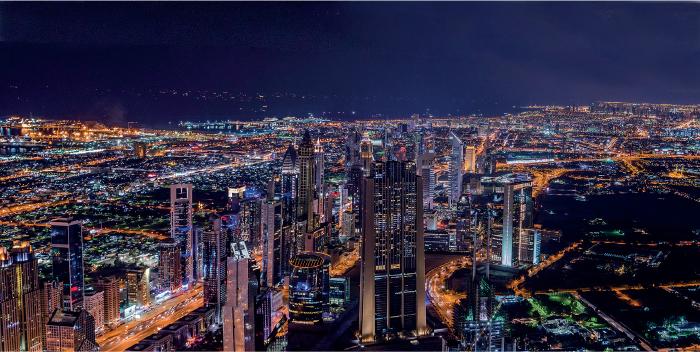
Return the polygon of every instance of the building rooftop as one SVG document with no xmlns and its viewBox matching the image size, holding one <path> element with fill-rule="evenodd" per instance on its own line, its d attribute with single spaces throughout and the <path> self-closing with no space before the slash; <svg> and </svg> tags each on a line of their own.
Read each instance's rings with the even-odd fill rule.
<svg viewBox="0 0 700 352">
<path fill-rule="evenodd" d="M 80 315 L 80 312 L 67 311 L 59 309 L 57 309 L 53 314 L 50 319 L 48 325 L 71 326 L 73 326 Z"/>
</svg>

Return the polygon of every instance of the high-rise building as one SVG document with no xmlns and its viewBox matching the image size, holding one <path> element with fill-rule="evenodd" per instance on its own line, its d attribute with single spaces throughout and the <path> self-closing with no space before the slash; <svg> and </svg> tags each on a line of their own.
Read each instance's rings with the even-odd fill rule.
<svg viewBox="0 0 700 352">
<path fill-rule="evenodd" d="M 369 176 L 371 165 L 373 161 L 373 147 L 372 142 L 369 138 L 368 134 L 365 133 L 360 143 L 360 160 L 361 164 L 360 164 L 363 168 L 365 177 Z"/>
<path fill-rule="evenodd" d="M 84 307 L 88 312 L 94 319 L 95 323 L 95 334 L 101 335 L 104 331 L 104 291 L 86 290 L 85 294 Z"/>
<path fill-rule="evenodd" d="M 93 283 L 93 289 L 103 292 L 104 304 L 104 324 L 112 324 L 118 322 L 120 318 L 120 307 L 119 282 L 115 277 L 111 276 L 109 277 L 101 278 L 97 279 L 95 283 Z"/>
<path fill-rule="evenodd" d="M 519 260 L 520 264 L 530 264 L 535 265 L 539 264 L 541 238 L 537 229 L 531 228 L 524 228 L 520 230 L 519 251 Z"/>
<path fill-rule="evenodd" d="M 150 280 L 150 268 L 129 268 L 126 273 L 127 285 L 127 306 L 130 307 L 135 306 L 139 308 L 146 306 L 150 304 L 150 288 L 149 284 Z"/>
<path fill-rule="evenodd" d="M 182 282 L 186 283 L 192 280 L 194 276 L 193 249 L 194 242 L 193 234 L 192 211 L 192 184 L 171 184 L 170 189 L 171 217 L 171 237 L 179 243 L 182 260 L 181 268 L 184 270 L 182 274 Z"/>
<path fill-rule="evenodd" d="M 212 213 L 209 218 L 209 228 L 203 232 L 204 281 L 204 304 L 215 308 L 214 323 L 219 324 L 223 323 L 222 309 L 226 302 L 226 267 L 227 245 L 230 242 L 221 228 L 221 216 Z"/>
<path fill-rule="evenodd" d="M 94 324 L 94 320 L 90 314 L 85 310 L 72 311 L 56 309 L 46 325 L 47 337 L 47 351 L 76 352 L 99 351 L 99 347 L 95 341 Z"/>
<path fill-rule="evenodd" d="M 46 347 L 46 324 L 49 320 L 51 316 L 56 309 L 62 309 L 63 299 L 63 286 L 62 282 L 50 281 L 41 283 L 41 295 L 42 335 L 42 346 Z"/>
<path fill-rule="evenodd" d="M 324 160 L 325 154 L 319 138 L 316 143 L 314 147 L 314 171 L 315 173 L 314 180 L 316 192 L 321 199 L 325 197 L 324 190 L 324 171 L 325 169 L 324 164 Z"/>
<path fill-rule="evenodd" d="M 351 166 L 360 165 L 360 144 L 362 137 L 360 133 L 356 131 L 351 131 L 346 139 L 345 167 L 346 176 L 349 178 Z"/>
<path fill-rule="evenodd" d="M 247 245 L 256 250 L 262 250 L 262 235 L 261 212 L 261 201 L 257 198 L 251 197 L 249 198 L 245 198 L 240 201 L 240 209 L 238 213 L 240 220 L 240 237 L 235 236 L 230 240 L 235 241 L 245 241 Z"/>
<path fill-rule="evenodd" d="M 502 265 L 507 266 L 516 266 L 522 259 L 518 257 L 521 252 L 519 243 L 522 239 L 523 243 L 527 241 L 524 237 L 524 230 L 532 227 L 532 182 L 528 179 L 510 179 L 503 183 L 503 226 L 501 258 Z"/>
<path fill-rule="evenodd" d="M 449 198 L 450 204 L 456 203 L 459 199 L 461 195 L 463 158 L 463 145 L 461 140 L 450 130 L 449 139 L 451 147 L 449 170 Z"/>
<path fill-rule="evenodd" d="M 330 278 L 329 298 L 329 302 L 331 305 L 344 306 L 348 302 L 350 298 L 349 293 L 349 278 Z"/>
<path fill-rule="evenodd" d="M 297 153 L 293 145 L 291 143 L 285 153 L 283 158 L 281 174 L 282 176 L 282 194 L 286 195 L 289 197 L 296 198 L 299 170 L 299 166 L 297 160 Z"/>
<path fill-rule="evenodd" d="M 260 293 L 256 295 L 255 302 L 255 351 L 266 351 L 266 340 L 268 340 L 273 330 L 271 315 L 272 315 L 272 291 L 270 287 L 264 287 L 260 289 Z"/>
<path fill-rule="evenodd" d="M 38 279 L 38 262 L 29 242 L 14 241 L 12 251 L 8 252 L 5 247 L 0 247 L 0 310 L 2 314 L 0 328 L 0 351 L 42 351 L 42 325 L 44 321 L 41 309 L 41 291 Z"/>
<path fill-rule="evenodd" d="M 348 184 L 348 193 L 351 203 L 351 210 L 354 216 L 355 223 L 354 226 L 355 233 L 354 234 L 355 237 L 361 238 L 363 229 L 362 226 L 362 209 L 364 205 L 362 201 L 364 182 L 363 184 L 364 174 L 363 166 L 354 165 L 350 171 L 350 178 Z"/>
<path fill-rule="evenodd" d="M 423 230 L 422 183 L 422 179 L 418 176 L 414 162 L 390 162 L 373 164 L 370 175 L 365 181 L 363 200 L 365 204 L 363 211 L 364 229 L 360 252 L 361 259 L 360 336 L 362 341 L 374 341 L 377 337 L 389 334 L 408 335 L 422 335 L 427 333 L 425 299 L 425 264 Z"/>
<path fill-rule="evenodd" d="M 84 291 L 83 243 L 82 228 L 81 221 L 68 216 L 63 218 L 56 219 L 51 222 L 52 260 L 53 277 L 63 283 L 63 309 L 75 310 L 82 306 Z"/>
<path fill-rule="evenodd" d="M 174 239 L 170 238 L 161 241 L 159 247 L 159 271 L 158 275 L 159 283 L 159 289 L 162 291 L 176 291 L 182 286 L 180 246 Z"/>
<path fill-rule="evenodd" d="M 236 243 L 232 243 L 232 256 L 227 258 L 226 304 L 223 309 L 224 327 L 223 331 L 224 351 L 255 351 L 255 298 L 258 293 L 258 283 L 254 273 L 244 243 L 242 252 Z"/>
<path fill-rule="evenodd" d="M 292 269 L 289 298 L 289 307 L 290 321 L 294 323 L 301 324 L 319 325 L 323 323 L 323 313 L 329 312 L 329 296 L 330 290 L 329 273 L 331 258 L 327 254 L 311 252 L 303 252 L 294 256 L 291 261 Z"/>
<path fill-rule="evenodd" d="M 514 262 L 513 253 L 513 212 L 514 190 L 514 183 L 508 182 L 503 184 L 504 193 L 503 204 L 503 225 L 502 238 L 501 257 L 502 265 L 512 267 Z"/>
<path fill-rule="evenodd" d="M 272 199 L 268 194 L 268 199 L 262 203 L 262 223 L 264 240 L 263 251 L 263 275 L 268 286 L 276 286 L 282 283 L 285 275 L 283 271 L 282 261 L 287 257 L 286 253 L 290 248 L 284 247 L 283 234 L 283 202 Z"/>
<path fill-rule="evenodd" d="M 464 171 L 471 173 L 475 173 L 476 171 L 476 150 L 474 146 L 466 146 L 464 156 Z"/>
<path fill-rule="evenodd" d="M 315 182 L 314 184 L 315 170 L 314 146 L 312 143 L 308 130 L 306 130 L 298 151 L 299 173 L 298 200 L 297 212 L 298 214 L 298 221 L 306 221 L 307 230 L 315 228 L 314 220 L 313 205 L 315 190 Z"/>
<path fill-rule="evenodd" d="M 433 209 L 435 196 L 434 191 L 436 182 L 434 170 L 435 154 L 429 152 L 420 156 L 418 161 L 417 168 L 423 181 L 423 207 L 427 210 Z"/>
</svg>

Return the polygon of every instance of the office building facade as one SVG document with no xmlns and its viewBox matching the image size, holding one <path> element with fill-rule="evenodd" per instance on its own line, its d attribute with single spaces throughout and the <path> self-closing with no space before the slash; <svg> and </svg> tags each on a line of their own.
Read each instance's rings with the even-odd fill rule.
<svg viewBox="0 0 700 352">
<path fill-rule="evenodd" d="M 63 308 L 71 310 L 76 310 L 82 306 L 84 291 L 83 243 L 82 228 L 82 224 L 80 220 L 75 220 L 71 217 L 59 218 L 51 222 L 51 235 L 52 245 L 51 249 L 53 277 L 63 283 Z"/>
<path fill-rule="evenodd" d="M 399 336 L 420 335 L 427 333 L 425 299 L 425 279 L 423 231 L 422 180 L 416 173 L 416 165 L 412 162 L 400 162 L 391 161 L 384 163 L 374 163 L 369 177 L 365 179 L 363 216 L 364 222 L 364 232 L 360 250 L 361 260 L 360 333 L 361 341 L 370 342 L 393 333 Z"/>
<path fill-rule="evenodd" d="M 170 238 L 161 241 L 159 245 L 159 273 L 158 277 L 159 281 L 159 289 L 162 291 L 176 291 L 182 286 L 180 246 L 174 239 Z"/>
<path fill-rule="evenodd" d="M 290 321 L 297 324 L 319 325 L 323 323 L 323 315 L 329 311 L 330 286 L 329 275 L 331 258 L 327 254 L 312 252 L 302 252 L 291 259 L 292 272 L 290 285 L 289 302 L 289 309 Z"/>
<path fill-rule="evenodd" d="M 194 245 L 192 215 L 192 184 L 172 184 L 170 188 L 171 218 L 171 237 L 179 243 L 182 257 L 181 261 L 182 275 L 182 282 L 186 283 L 192 280 L 194 276 L 193 247 Z"/>
</svg>

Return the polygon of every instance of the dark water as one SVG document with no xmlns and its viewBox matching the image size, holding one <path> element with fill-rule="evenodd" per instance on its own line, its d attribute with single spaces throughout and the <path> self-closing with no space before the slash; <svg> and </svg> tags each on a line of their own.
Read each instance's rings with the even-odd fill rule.
<svg viewBox="0 0 700 352">
<path fill-rule="evenodd" d="M 646 242 L 650 240 L 687 240 L 697 238 L 691 231 L 700 228 L 700 203 L 696 202 L 671 194 L 633 193 L 625 194 L 597 195 L 586 197 L 587 201 L 578 201 L 571 196 L 545 195 L 538 210 L 538 222 L 546 229 L 557 229 L 563 231 L 565 239 L 574 240 L 580 239 L 587 233 L 593 231 L 607 231 L 620 230 L 624 232 L 625 236 L 610 236 L 606 239 L 623 240 L 638 240 Z M 591 225 L 588 221 L 597 218 L 602 218 L 606 225 Z M 644 235 L 639 232 L 633 233 L 632 228 L 642 228 L 649 234 Z"/>
</svg>

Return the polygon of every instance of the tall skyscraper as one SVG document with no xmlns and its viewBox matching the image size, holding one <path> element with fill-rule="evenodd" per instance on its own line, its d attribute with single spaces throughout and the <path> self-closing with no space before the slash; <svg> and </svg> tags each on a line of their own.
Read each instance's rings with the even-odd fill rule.
<svg viewBox="0 0 700 352">
<path fill-rule="evenodd" d="M 81 220 L 75 220 L 69 216 L 56 219 L 51 222 L 52 258 L 53 277 L 63 283 L 63 309 L 75 310 L 82 306 L 84 291 L 83 243 Z"/>
<path fill-rule="evenodd" d="M 127 307 L 135 306 L 139 308 L 146 306 L 150 304 L 150 288 L 149 284 L 150 280 L 150 268 L 132 268 L 128 269 L 126 274 L 127 284 Z"/>
<path fill-rule="evenodd" d="M 425 263 L 423 235 L 422 179 L 417 176 L 415 163 L 390 161 L 385 163 L 374 163 L 369 177 L 365 179 L 363 218 L 364 231 L 360 251 L 361 258 L 360 335 L 361 340 L 367 342 L 375 341 L 377 337 L 393 333 L 403 336 L 412 335 L 422 335 L 427 333 L 425 299 Z"/>
<path fill-rule="evenodd" d="M 436 182 L 434 170 L 435 154 L 430 152 L 424 154 L 419 157 L 417 168 L 423 181 L 423 200 L 422 200 L 424 209 L 428 210 L 433 209 L 434 200 L 435 196 L 434 191 Z"/>
<path fill-rule="evenodd" d="M 11 252 L 7 251 L 5 247 L 0 247 L 0 311 L 2 315 L 0 319 L 0 351 L 42 351 L 42 325 L 44 321 L 41 313 L 42 297 L 38 279 L 38 262 L 29 242 L 14 241 Z"/>
<path fill-rule="evenodd" d="M 476 150 L 474 146 L 466 146 L 465 150 L 464 159 L 464 171 L 471 173 L 476 173 Z"/>
<path fill-rule="evenodd" d="M 245 244 L 232 243 L 232 256 L 227 258 L 226 303 L 223 309 L 224 329 L 223 328 L 224 351 L 255 351 L 255 298 L 258 293 L 258 284 L 250 264 L 250 260 L 245 249 Z M 243 247 L 244 251 L 239 250 L 239 246 Z"/>
<path fill-rule="evenodd" d="M 264 240 L 263 251 L 263 275 L 268 286 L 276 286 L 282 283 L 285 275 L 283 271 L 282 261 L 286 258 L 286 252 L 290 250 L 284 246 L 283 235 L 283 202 L 274 200 L 269 194 L 268 197 L 262 204 L 262 223 Z"/>
<path fill-rule="evenodd" d="M 95 334 L 100 334 L 104 332 L 104 291 L 86 290 L 85 295 L 84 306 L 90 315 L 94 318 L 95 324 Z"/>
<path fill-rule="evenodd" d="M 513 254 L 513 212 L 514 190 L 514 183 L 508 182 L 503 184 L 504 193 L 503 204 L 503 230 L 502 237 L 501 264 L 505 266 L 512 266 L 514 261 Z"/>
<path fill-rule="evenodd" d="M 362 209 L 364 205 L 362 201 L 364 185 L 363 181 L 364 177 L 364 170 L 363 166 L 355 165 L 350 169 L 350 178 L 348 184 L 348 193 L 351 203 L 351 210 L 354 216 L 354 222 L 355 220 L 354 229 L 355 231 L 354 236 L 360 238 L 363 230 L 362 223 Z"/>
<path fill-rule="evenodd" d="M 159 281 L 159 289 L 162 291 L 176 291 L 182 286 L 180 246 L 174 239 L 170 238 L 161 241 L 159 247 L 159 273 L 158 277 Z"/>
<path fill-rule="evenodd" d="M 522 260 L 529 260 L 518 256 L 524 252 L 520 248 L 529 242 L 525 236 L 526 229 L 532 228 L 532 215 L 533 211 L 532 204 L 532 181 L 526 178 L 521 179 L 511 179 L 503 183 L 503 220 L 502 253 L 501 258 L 503 266 L 515 266 Z"/>
<path fill-rule="evenodd" d="M 523 228 L 520 233 L 519 248 L 519 260 L 520 264 L 530 264 L 535 265 L 539 264 L 541 238 L 537 229 L 527 228 Z"/>
<path fill-rule="evenodd" d="M 215 325 L 223 323 L 222 309 L 226 302 L 226 267 L 227 245 L 230 241 L 222 230 L 222 217 L 213 213 L 209 218 L 209 228 L 203 232 L 204 282 L 204 304 L 215 308 L 214 318 Z"/>
<path fill-rule="evenodd" d="M 184 270 L 182 277 L 182 281 L 186 283 L 192 280 L 194 276 L 193 249 L 194 245 L 192 215 L 192 184 L 173 184 L 170 186 L 171 220 L 171 237 L 179 243 L 181 248 L 182 262 L 181 266 Z"/>
<path fill-rule="evenodd" d="M 298 217 L 299 221 L 306 221 L 306 225 L 307 229 L 313 229 L 314 227 L 313 200 L 314 202 L 315 186 L 314 180 L 315 174 L 315 167 L 314 148 L 308 130 L 306 130 L 298 151 L 299 173 L 298 200 Z"/>
<path fill-rule="evenodd" d="M 289 307 L 290 321 L 294 323 L 301 324 L 318 325 L 323 323 L 323 314 L 329 311 L 329 297 L 330 290 L 329 273 L 331 257 L 323 253 L 308 252 L 304 252 L 294 256 L 290 262 L 293 269 L 291 277 L 289 299 Z"/>
<path fill-rule="evenodd" d="M 298 182 L 299 168 L 297 160 L 297 152 L 291 142 L 284 155 L 282 165 L 281 176 L 282 174 L 282 194 L 294 198 L 297 196 L 296 191 Z"/>
<path fill-rule="evenodd" d="M 461 140 L 450 130 L 449 139 L 451 147 L 449 170 L 449 198 L 450 204 L 455 204 L 459 199 L 461 195 L 463 158 L 463 145 Z"/>
<path fill-rule="evenodd" d="M 371 165 L 373 161 L 373 146 L 371 141 L 367 133 L 365 133 L 360 143 L 360 161 L 363 168 L 365 177 L 369 176 L 370 172 Z"/>
<path fill-rule="evenodd" d="M 268 286 L 260 288 L 260 293 L 256 295 L 255 300 L 255 351 L 265 351 L 267 350 L 265 341 L 269 339 L 273 329 L 271 316 L 272 314 L 272 290 Z"/>
<path fill-rule="evenodd" d="M 314 170 L 315 174 L 314 178 L 315 188 L 319 198 L 324 198 L 326 194 L 323 194 L 324 190 L 324 169 L 325 171 L 324 160 L 325 154 L 319 138 L 316 143 L 314 147 Z"/>
<path fill-rule="evenodd" d="M 108 325 L 118 322 L 120 318 L 120 311 L 119 282 L 115 277 L 111 276 L 110 277 L 100 278 L 93 284 L 93 289 L 103 292 L 104 304 L 104 323 Z"/>
<path fill-rule="evenodd" d="M 73 352 L 74 351 L 98 351 L 99 347 L 95 341 L 94 324 L 94 320 L 90 314 L 85 310 L 72 311 L 56 309 L 46 325 L 47 337 L 47 351 Z"/>
<path fill-rule="evenodd" d="M 345 168 L 346 175 L 349 179 L 350 171 L 351 167 L 360 164 L 360 144 L 362 137 L 360 133 L 356 131 L 351 131 L 346 139 Z"/>
</svg>

